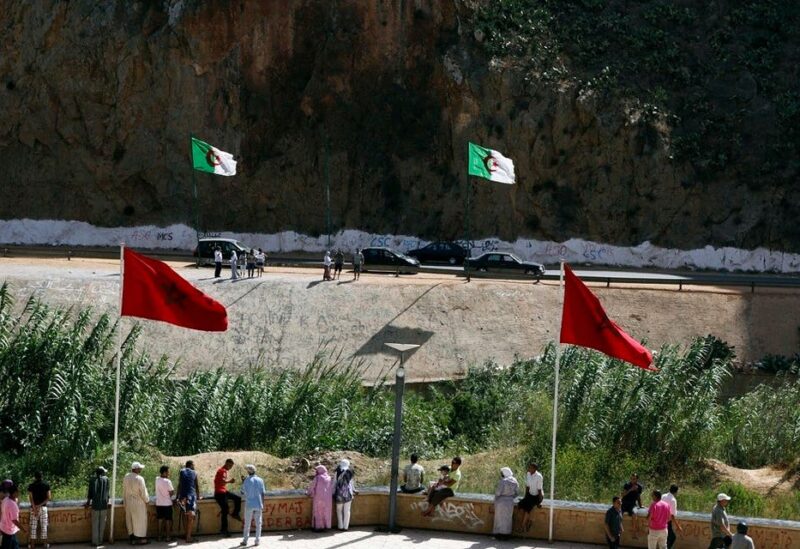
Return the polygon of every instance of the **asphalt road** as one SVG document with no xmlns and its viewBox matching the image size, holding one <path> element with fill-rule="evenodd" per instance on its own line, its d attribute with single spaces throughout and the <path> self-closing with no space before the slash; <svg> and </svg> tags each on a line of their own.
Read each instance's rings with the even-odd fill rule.
<svg viewBox="0 0 800 549">
<path fill-rule="evenodd" d="M 701 272 L 681 271 L 672 272 L 655 270 L 594 267 L 583 266 L 573 270 L 582 280 L 601 283 L 676 285 L 680 287 L 688 285 L 739 286 L 751 287 L 800 287 L 800 276 L 762 273 Z M 40 257 L 44 258 L 71 257 L 113 258 L 119 256 L 118 248 L 108 247 L 0 246 L 0 257 Z M 267 264 L 315 268 L 321 267 L 321 259 L 317 254 L 298 252 L 300 253 L 271 255 Z M 165 260 L 194 262 L 195 258 L 189 252 L 182 250 L 150 250 L 148 255 Z M 464 276 L 464 268 L 459 266 L 432 264 L 423 264 L 420 270 L 424 272 L 450 274 L 457 276 Z M 471 271 L 471 276 L 475 278 L 520 279 L 534 279 L 528 275 L 512 276 Z M 542 279 L 556 281 L 559 277 L 559 266 L 550 266 Z"/>
</svg>

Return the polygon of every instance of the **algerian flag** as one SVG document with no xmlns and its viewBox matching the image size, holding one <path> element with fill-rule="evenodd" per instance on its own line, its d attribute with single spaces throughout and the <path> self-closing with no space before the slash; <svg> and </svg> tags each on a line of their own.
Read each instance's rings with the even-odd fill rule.
<svg viewBox="0 0 800 549">
<path fill-rule="evenodd" d="M 231 154 L 220 150 L 198 139 L 191 137 L 193 169 L 225 176 L 232 176 L 236 174 L 236 167 L 237 163 Z"/>
<path fill-rule="evenodd" d="M 514 165 L 511 159 L 507 158 L 497 151 L 479 146 L 470 142 L 469 147 L 468 170 L 469 175 L 477 176 L 497 182 L 509 184 L 515 183 L 515 178 Z"/>
</svg>

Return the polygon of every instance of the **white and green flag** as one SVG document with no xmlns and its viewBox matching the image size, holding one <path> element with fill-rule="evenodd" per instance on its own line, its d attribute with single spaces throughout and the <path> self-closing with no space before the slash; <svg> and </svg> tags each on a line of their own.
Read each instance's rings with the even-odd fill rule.
<svg viewBox="0 0 800 549">
<path fill-rule="evenodd" d="M 191 140 L 192 160 L 193 168 L 197 170 L 224 176 L 232 176 L 236 174 L 236 168 L 237 162 L 233 159 L 233 155 L 216 148 L 192 136 Z"/>
<path fill-rule="evenodd" d="M 468 163 L 468 171 L 469 175 L 473 175 L 497 182 L 502 183 L 511 184 L 515 184 L 515 178 L 514 165 L 511 159 L 507 158 L 497 151 L 479 146 L 470 142 L 469 144 Z"/>
</svg>

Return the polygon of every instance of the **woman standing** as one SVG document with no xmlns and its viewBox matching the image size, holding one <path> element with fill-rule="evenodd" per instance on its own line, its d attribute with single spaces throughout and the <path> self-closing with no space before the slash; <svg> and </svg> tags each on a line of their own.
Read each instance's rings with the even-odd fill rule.
<svg viewBox="0 0 800 549">
<path fill-rule="evenodd" d="M 331 528 L 332 503 L 333 487 L 332 479 L 328 473 L 326 467 L 322 465 L 318 465 L 315 469 L 316 474 L 307 492 L 312 498 L 312 530 L 316 532 Z"/>
<path fill-rule="evenodd" d="M 354 473 L 350 466 L 349 460 L 343 458 L 337 468 L 335 478 L 336 478 L 334 496 L 336 501 L 337 523 L 338 529 L 344 531 L 348 530 L 350 521 L 352 500 L 356 492 L 354 484 Z"/>
<path fill-rule="evenodd" d="M 497 539 L 508 539 L 512 533 L 514 504 L 514 500 L 518 493 L 518 481 L 514 478 L 512 470 L 506 466 L 501 469 L 501 476 L 496 487 L 494 505 L 494 522 L 493 533 Z"/>
</svg>

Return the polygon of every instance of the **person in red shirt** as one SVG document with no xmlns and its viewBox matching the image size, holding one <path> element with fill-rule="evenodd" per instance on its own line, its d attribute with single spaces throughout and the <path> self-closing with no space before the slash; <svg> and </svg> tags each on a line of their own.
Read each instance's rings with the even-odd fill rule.
<svg viewBox="0 0 800 549">
<path fill-rule="evenodd" d="M 652 502 L 648 510 L 647 517 L 649 520 L 648 549 L 667 549 L 668 522 L 673 519 L 671 506 L 665 501 L 662 501 L 662 493 L 655 489 L 652 493 Z"/>
<path fill-rule="evenodd" d="M 234 501 L 234 507 L 233 512 L 229 514 L 235 519 L 241 521 L 240 511 L 241 509 L 241 498 L 236 494 L 227 491 L 227 485 L 236 481 L 228 478 L 228 473 L 235 463 L 231 458 L 225 460 L 224 465 L 217 470 L 214 479 L 214 497 L 220 507 L 221 525 L 221 534 L 225 536 L 229 536 L 228 525 L 228 517 L 229 511 L 228 500 Z"/>
</svg>

